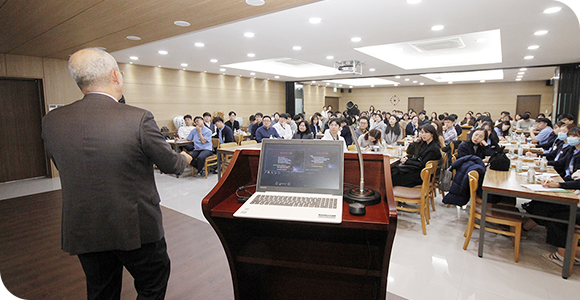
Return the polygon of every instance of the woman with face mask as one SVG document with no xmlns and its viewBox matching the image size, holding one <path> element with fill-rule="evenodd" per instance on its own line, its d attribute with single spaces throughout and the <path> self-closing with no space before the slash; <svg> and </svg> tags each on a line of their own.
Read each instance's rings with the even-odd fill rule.
<svg viewBox="0 0 580 300">
<path fill-rule="evenodd" d="M 555 126 L 554 133 L 557 136 L 551 147 L 539 156 L 543 156 L 549 161 L 547 162 L 553 161 L 557 161 L 562 155 L 565 149 L 565 148 L 569 146 L 566 142 L 567 140 L 567 134 L 570 129 L 576 127 L 575 125 L 569 125 L 559 122 Z M 526 155 L 535 157 L 536 155 L 529 152 Z"/>
<path fill-rule="evenodd" d="M 548 164 L 554 166 L 554 168 L 560 175 L 565 181 L 571 180 L 571 176 L 576 170 L 580 169 L 580 128 L 576 127 L 572 127 L 568 132 L 566 141 L 569 146 L 565 148 L 563 152 L 557 161 L 549 161 Z"/>
</svg>

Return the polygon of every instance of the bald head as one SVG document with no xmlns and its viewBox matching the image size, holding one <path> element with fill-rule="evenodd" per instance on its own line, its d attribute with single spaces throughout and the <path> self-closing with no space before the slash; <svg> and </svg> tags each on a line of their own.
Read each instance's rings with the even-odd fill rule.
<svg viewBox="0 0 580 300">
<path fill-rule="evenodd" d="M 113 96 L 118 99 L 121 97 L 123 81 L 116 60 L 108 53 L 99 49 L 93 48 L 87 48 L 75 52 L 70 58 L 68 68 L 70 73 L 77 84 L 84 94 L 91 92 L 104 92 Z"/>
</svg>

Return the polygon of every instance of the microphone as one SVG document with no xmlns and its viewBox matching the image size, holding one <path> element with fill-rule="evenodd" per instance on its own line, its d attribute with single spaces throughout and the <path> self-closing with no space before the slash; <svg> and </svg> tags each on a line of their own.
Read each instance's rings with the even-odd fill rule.
<svg viewBox="0 0 580 300">
<path fill-rule="evenodd" d="M 373 205 L 377 204 L 381 202 L 381 194 L 378 192 L 371 189 L 365 188 L 364 181 L 364 166 L 362 154 L 358 140 L 354 131 L 353 126 L 349 126 L 350 131 L 357 149 L 359 161 L 360 169 L 360 183 L 358 188 L 349 189 L 343 193 L 343 199 L 348 203 L 360 203 L 366 206 Z"/>
</svg>

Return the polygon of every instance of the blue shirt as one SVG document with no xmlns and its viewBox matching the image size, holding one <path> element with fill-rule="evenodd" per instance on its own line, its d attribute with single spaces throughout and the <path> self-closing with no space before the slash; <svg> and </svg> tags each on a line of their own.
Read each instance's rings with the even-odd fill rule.
<svg viewBox="0 0 580 300">
<path fill-rule="evenodd" d="M 547 126 L 546 128 L 542 129 L 538 135 L 537 134 L 536 138 L 539 142 L 537 143 L 540 145 L 544 144 L 547 142 L 550 135 L 553 131 L 553 130 L 551 127 Z"/>
<path fill-rule="evenodd" d="M 195 128 L 192 130 L 187 138 L 188 140 L 193 141 L 194 146 L 194 150 L 206 150 L 213 151 L 212 144 L 212 133 L 210 129 L 204 126 L 201 131 L 203 137 L 206 141 L 207 142 L 202 144 L 199 135 L 197 128 Z"/>
<path fill-rule="evenodd" d="M 276 138 L 280 138 L 280 137 L 277 132 L 277 130 L 272 127 L 266 129 L 263 125 L 256 130 L 256 140 L 259 144 L 261 142 L 263 138 L 268 138 L 271 136 Z"/>
</svg>

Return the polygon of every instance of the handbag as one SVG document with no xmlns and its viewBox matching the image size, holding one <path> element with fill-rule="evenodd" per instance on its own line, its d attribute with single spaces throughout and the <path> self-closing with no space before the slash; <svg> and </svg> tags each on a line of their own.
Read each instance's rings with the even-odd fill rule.
<svg viewBox="0 0 580 300">
<path fill-rule="evenodd" d="M 491 170 L 500 171 L 509 171 L 509 170 L 511 163 L 509 159 L 506 155 L 504 151 L 504 147 L 496 147 L 495 152 L 491 157 L 489 161 L 490 168 Z"/>
<path fill-rule="evenodd" d="M 453 174 L 451 171 L 451 167 L 442 170 L 440 178 L 439 187 L 442 191 L 447 192 L 449 191 L 452 184 L 452 180 Z"/>
</svg>

